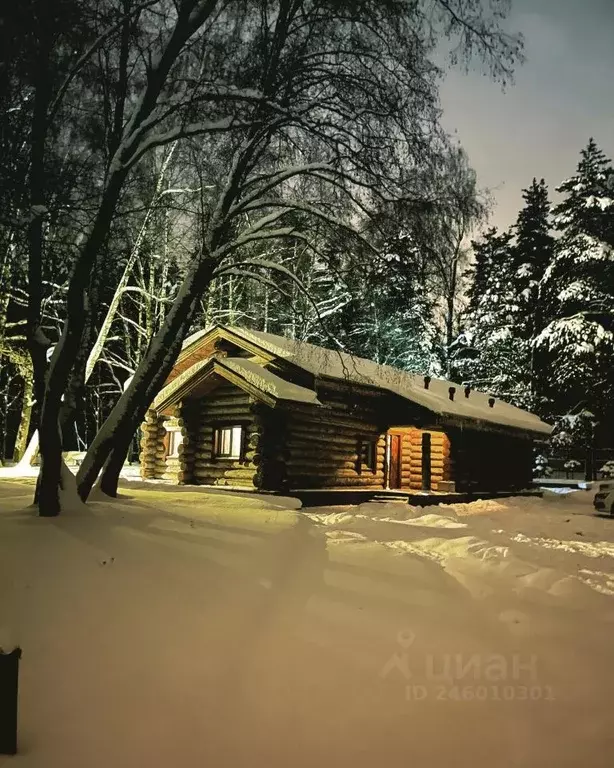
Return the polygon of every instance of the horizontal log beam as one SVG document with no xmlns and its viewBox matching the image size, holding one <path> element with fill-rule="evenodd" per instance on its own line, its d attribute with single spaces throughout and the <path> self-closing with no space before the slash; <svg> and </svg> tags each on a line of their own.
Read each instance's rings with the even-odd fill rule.
<svg viewBox="0 0 614 768">
<path fill-rule="evenodd" d="M 231 480 L 215 478 L 194 478 L 192 482 L 196 485 L 214 487 L 218 488 L 233 487 L 243 488 L 251 490 L 255 490 L 256 486 L 254 482 L 244 481 L 239 479 Z"/>
<path fill-rule="evenodd" d="M 290 489 L 297 489 L 302 488 L 319 489 L 342 488 L 383 489 L 383 481 L 373 481 L 372 479 L 359 477 L 357 478 L 340 478 L 320 479 L 309 476 L 301 477 L 296 477 L 290 479 Z"/>
<path fill-rule="evenodd" d="M 348 445 L 330 444 L 325 447 L 306 442 L 288 441 L 285 446 L 286 450 L 291 458 L 296 458 L 314 456 L 314 457 L 321 458 L 326 456 L 332 459 L 341 459 L 357 461 L 358 457 L 356 450 L 356 444 Z"/>
<path fill-rule="evenodd" d="M 298 451 L 310 449 L 316 449 L 323 453 L 331 451 L 350 453 L 356 453 L 358 441 L 355 439 L 350 439 L 339 436 L 336 437 L 332 435 L 325 439 L 319 439 L 314 436 L 310 439 L 308 436 L 300 437 L 297 435 L 292 435 L 293 439 L 285 441 L 289 449 Z"/>
<path fill-rule="evenodd" d="M 313 416 L 309 418 L 293 414 L 291 421 L 291 428 L 297 426 L 306 429 L 315 430 L 319 432 L 328 431 L 336 432 L 342 430 L 352 433 L 379 436 L 380 431 L 375 424 L 345 417 L 339 418 L 332 414 L 322 414 L 318 416 Z"/>
<path fill-rule="evenodd" d="M 209 458 L 205 459 L 194 458 L 194 467 L 215 467 L 221 469 L 230 469 L 239 468 L 243 469 L 248 468 L 252 465 L 242 460 L 216 459 Z"/>
<path fill-rule="evenodd" d="M 348 478 L 363 481 L 367 480 L 371 482 L 376 482 L 383 481 L 384 475 L 381 471 L 376 473 L 366 472 L 359 474 L 350 469 L 341 469 L 337 471 L 332 471 L 321 468 L 316 468 L 306 471 L 302 468 L 287 468 L 287 474 L 289 478 L 303 477 L 324 478 Z"/>
<path fill-rule="evenodd" d="M 355 471 L 356 461 L 339 461 L 335 462 L 327 460 L 327 457 L 323 457 L 321 461 L 310 461 L 306 459 L 287 459 L 286 464 L 289 471 L 295 471 L 298 467 L 304 469 L 306 474 L 313 470 L 325 469 L 331 472 L 335 472 L 342 469 L 350 469 Z"/>
<path fill-rule="evenodd" d="M 201 480 L 204 478 L 208 478 L 212 480 L 218 480 L 223 479 L 249 482 L 253 484 L 256 479 L 256 473 L 252 470 L 252 472 L 236 470 L 228 470 L 224 472 L 216 472 L 209 470 L 195 470 L 193 471 L 193 475 L 197 480 Z"/>
</svg>

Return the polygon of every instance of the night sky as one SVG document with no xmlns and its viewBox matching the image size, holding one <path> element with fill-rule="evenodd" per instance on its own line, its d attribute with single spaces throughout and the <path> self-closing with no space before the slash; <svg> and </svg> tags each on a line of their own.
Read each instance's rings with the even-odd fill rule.
<svg viewBox="0 0 614 768">
<path fill-rule="evenodd" d="M 444 126 L 460 140 L 477 172 L 480 187 L 490 188 L 495 204 L 490 222 L 504 229 L 514 222 L 522 203 L 521 190 L 529 185 L 533 177 L 545 177 L 553 200 L 557 199 L 554 189 L 561 181 L 573 174 L 583 148 L 591 135 L 611 159 L 614 155 L 614 0 L 512 0 L 513 7 L 506 28 L 524 33 L 526 62 L 516 70 L 515 83 L 502 92 L 501 87 L 476 69 L 466 75 L 458 70 L 450 71 L 441 87 Z"/>
</svg>

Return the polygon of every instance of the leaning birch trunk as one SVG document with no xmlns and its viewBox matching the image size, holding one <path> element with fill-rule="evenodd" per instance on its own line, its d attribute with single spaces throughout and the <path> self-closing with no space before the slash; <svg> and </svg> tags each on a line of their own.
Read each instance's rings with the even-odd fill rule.
<svg viewBox="0 0 614 768">
<path fill-rule="evenodd" d="M 193 263 L 182 283 L 178 293 L 159 331 L 150 343 L 132 379 L 98 432 L 89 448 L 77 474 L 77 489 L 82 500 L 86 500 L 103 466 L 105 470 L 101 485 L 109 495 L 115 495 L 121 469 L 134 432 L 143 419 L 148 408 L 171 371 L 196 312 L 200 299 L 210 286 L 216 269 L 223 254 L 216 249 L 220 247 L 225 235 L 225 216 L 236 194 L 235 175 L 242 166 L 238 155 L 235 159 L 224 194 L 220 198 L 213 220 L 210 237 Z"/>
<path fill-rule="evenodd" d="M 89 448 L 77 474 L 78 491 L 82 500 L 86 500 L 104 465 L 105 471 L 101 480 L 101 489 L 110 495 L 115 495 L 120 471 L 135 430 L 142 421 L 149 406 L 171 371 L 193 319 L 200 295 L 209 285 L 215 266 L 213 260 L 203 260 L 187 277 L 160 330 L 151 342 L 130 383 L 101 427 Z"/>
<path fill-rule="evenodd" d="M 165 173 L 172 157 L 177 141 L 171 147 L 164 160 L 158 176 L 154 193 L 147 210 L 136 240 L 110 304 L 99 332 L 88 355 L 86 350 L 90 342 L 89 337 L 84 336 L 84 344 L 79 357 L 75 363 L 64 399 L 60 420 L 61 429 L 63 438 L 75 427 L 75 419 L 78 401 L 83 397 L 85 388 L 102 353 L 118 311 L 122 296 L 126 289 L 135 263 L 140 253 L 142 244 L 157 200 L 161 196 Z M 87 330 L 91 333 L 92 329 L 89 325 Z M 153 294 L 153 286 L 148 293 Z M 86 362 L 82 359 L 87 355 Z"/>
<path fill-rule="evenodd" d="M 62 454 L 62 438 L 60 424 L 63 397 L 65 393 L 73 366 L 79 355 L 85 329 L 87 302 L 86 287 L 101 246 L 109 229 L 127 172 L 126 168 L 118 167 L 112 175 L 106 188 L 91 232 L 76 263 L 68 288 L 66 304 L 67 315 L 61 338 L 55 348 L 49 365 L 40 417 L 39 439 L 41 465 L 35 497 L 40 516 L 57 516 L 60 511 L 60 492 L 65 489 Z"/>
<path fill-rule="evenodd" d="M 161 193 L 165 174 L 175 149 L 177 141 L 170 148 L 164 160 L 158 177 L 155 191 L 146 213 L 133 248 L 128 259 L 117 288 L 110 303 L 104 320 L 97 338 L 87 360 L 85 374 L 85 382 L 87 383 L 102 353 L 120 304 L 121 299 L 129 280 L 135 263 L 140 253 L 143 242 L 155 204 Z"/>
</svg>

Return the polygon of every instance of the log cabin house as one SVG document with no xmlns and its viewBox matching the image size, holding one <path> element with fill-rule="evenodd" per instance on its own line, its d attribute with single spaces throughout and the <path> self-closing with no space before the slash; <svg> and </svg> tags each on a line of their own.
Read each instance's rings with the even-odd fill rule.
<svg viewBox="0 0 614 768">
<path fill-rule="evenodd" d="M 443 380 L 417 375 L 346 354 L 263 332 L 233 327 L 218 326 L 189 336 L 168 379 L 149 410 L 142 426 L 141 477 L 160 478 L 180 484 L 234 487 L 286 493 L 305 489 L 393 489 L 410 492 L 509 493 L 529 487 L 532 480 L 533 441 L 548 436 L 552 428 L 534 415 L 480 392 Z"/>
</svg>

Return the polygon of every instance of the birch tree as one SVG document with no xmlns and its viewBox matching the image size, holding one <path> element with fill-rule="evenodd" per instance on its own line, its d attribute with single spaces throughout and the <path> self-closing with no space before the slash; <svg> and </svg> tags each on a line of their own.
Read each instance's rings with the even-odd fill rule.
<svg viewBox="0 0 614 768">
<path fill-rule="evenodd" d="M 208 121 L 188 122 L 193 90 L 184 84 L 176 96 L 168 78 L 182 62 L 182 55 L 190 52 L 190 44 L 217 8 L 215 0 L 184 0 L 173 5 L 162 3 L 128 4 L 128 16 L 138 14 L 148 6 L 162 5 L 165 15 L 156 14 L 157 29 L 145 51 L 145 71 L 136 71 L 135 80 L 143 83 L 131 105 L 127 102 L 131 84 L 124 80 L 114 126 L 116 130 L 95 216 L 74 261 L 66 298 L 66 318 L 61 338 L 55 347 L 48 369 L 45 374 L 40 421 L 41 470 L 36 492 L 41 515 L 57 515 L 60 507 L 60 491 L 63 486 L 61 453 L 62 437 L 59 425 L 62 403 L 74 368 L 80 357 L 87 359 L 83 343 L 91 307 L 89 303 L 98 260 L 130 172 L 146 153 L 155 147 L 171 143 L 181 137 L 232 129 L 233 116 L 229 115 Z M 46 93 L 40 108 L 45 114 L 44 125 L 49 122 L 49 113 L 63 96 L 75 71 L 80 69 L 82 60 L 100 47 L 111 34 L 122 31 L 124 20 L 101 33 L 81 56 L 58 90 L 54 101 Z M 33 269 L 41 262 L 37 230 L 30 239 L 30 262 Z M 32 360 L 40 361 L 40 345 L 37 341 Z M 32 316 L 30 337 L 36 341 L 35 321 Z M 31 290 L 40 282 L 37 274 L 33 274 Z M 166 130 L 169 120 L 177 121 Z M 32 152 L 44 141 L 44 135 Z M 35 296 L 32 305 L 38 305 Z"/>
</svg>

